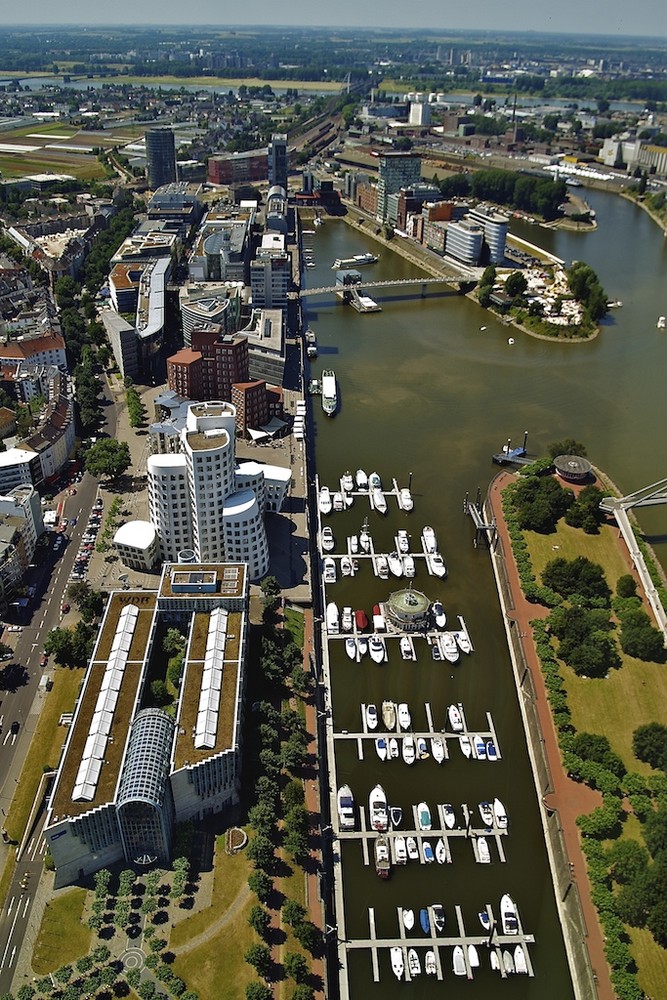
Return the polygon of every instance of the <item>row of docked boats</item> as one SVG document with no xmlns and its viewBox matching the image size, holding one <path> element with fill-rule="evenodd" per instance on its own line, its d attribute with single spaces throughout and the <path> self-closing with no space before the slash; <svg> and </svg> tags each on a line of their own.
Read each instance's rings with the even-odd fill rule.
<svg viewBox="0 0 667 1000">
<path fill-rule="evenodd" d="M 434 736 L 429 740 L 421 736 L 414 737 L 411 733 L 400 738 L 379 736 L 375 740 L 375 746 L 378 757 L 383 761 L 387 760 L 402 759 L 407 765 L 411 766 L 417 761 L 427 760 L 432 756 L 437 763 L 442 763 L 446 757 L 444 741 L 440 736 Z M 375 706 L 366 706 L 366 724 L 368 729 L 374 728 L 369 725 L 369 710 L 375 711 Z M 372 717 L 376 722 L 376 716 Z"/>
<path fill-rule="evenodd" d="M 350 506 L 355 492 L 369 495 L 372 508 L 383 514 L 387 513 L 387 503 L 381 476 L 375 471 L 367 475 L 363 469 L 358 469 L 353 477 L 349 470 L 345 472 L 340 481 L 340 493 L 343 497 L 344 506 Z M 414 503 L 410 489 L 406 487 L 397 488 L 396 494 L 399 506 L 402 510 L 409 512 L 413 510 Z M 322 393 L 323 407 L 325 396 L 325 384 L 328 392 L 332 391 L 330 383 L 325 381 L 328 377 L 333 376 L 333 372 L 324 372 L 322 379 Z M 331 489 L 323 485 L 320 489 L 320 498 L 324 490 L 331 496 Z M 322 511 L 320 502 L 320 513 L 330 513 L 330 511 Z"/>
<path fill-rule="evenodd" d="M 514 949 L 503 949 L 499 954 L 497 949 L 489 952 L 491 969 L 500 972 L 500 963 L 502 960 L 504 970 L 507 975 L 528 973 L 525 950 L 521 944 L 517 944 Z M 407 948 L 407 960 L 402 947 L 394 945 L 391 949 L 391 960 L 392 970 L 399 981 L 405 977 L 406 967 L 411 980 L 422 973 L 421 961 L 417 948 Z M 465 950 L 463 945 L 456 945 L 452 950 L 452 970 L 454 975 L 462 977 L 472 975 L 474 970 L 480 967 L 479 949 L 470 943 Z M 424 972 L 428 975 L 436 975 L 437 971 L 436 951 L 428 948 L 424 956 Z"/>
</svg>

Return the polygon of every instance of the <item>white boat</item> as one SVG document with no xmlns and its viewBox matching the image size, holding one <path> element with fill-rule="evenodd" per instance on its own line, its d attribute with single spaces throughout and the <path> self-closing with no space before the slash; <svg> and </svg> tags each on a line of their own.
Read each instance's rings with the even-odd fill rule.
<svg viewBox="0 0 667 1000">
<path fill-rule="evenodd" d="M 456 823 L 456 818 L 453 806 L 449 803 L 443 803 L 442 810 L 444 819 L 445 827 L 450 830 L 455 828 Z"/>
<path fill-rule="evenodd" d="M 401 655 L 404 660 L 412 660 L 414 657 L 414 648 L 412 642 L 409 637 L 404 635 L 400 639 L 400 649 Z"/>
<path fill-rule="evenodd" d="M 406 847 L 409 860 L 419 860 L 419 853 L 418 844 L 416 838 L 412 836 L 408 836 L 406 839 Z"/>
<path fill-rule="evenodd" d="M 477 837 L 477 846 L 478 860 L 480 864 L 487 864 L 491 863 L 491 857 L 488 843 L 485 837 Z"/>
<path fill-rule="evenodd" d="M 503 934 L 509 935 L 518 933 L 519 929 L 517 908 L 514 902 L 508 894 L 504 894 L 501 898 L 500 903 L 500 915 Z"/>
<path fill-rule="evenodd" d="M 337 805 L 340 829 L 348 831 L 354 830 L 355 824 L 355 809 L 353 796 L 349 785 L 344 785 L 338 789 L 337 796 Z"/>
<path fill-rule="evenodd" d="M 388 730 L 393 731 L 395 730 L 396 722 L 396 706 L 394 702 L 389 700 L 382 701 L 382 717 L 383 723 Z"/>
<path fill-rule="evenodd" d="M 337 577 L 336 565 L 335 560 L 331 557 L 325 557 L 323 561 L 323 579 L 325 584 L 332 584 L 336 583 Z"/>
<path fill-rule="evenodd" d="M 331 634 L 337 634 L 339 631 L 339 612 L 338 607 L 334 601 L 327 604 L 326 615 L 327 631 Z"/>
<path fill-rule="evenodd" d="M 470 758 L 472 754 L 472 745 L 470 739 L 466 734 L 459 735 L 459 742 L 461 751 L 466 758 Z"/>
<path fill-rule="evenodd" d="M 394 838 L 394 853 L 395 863 L 398 865 L 403 865 L 407 864 L 407 853 L 405 839 L 403 836 L 398 836 Z"/>
<path fill-rule="evenodd" d="M 411 765 L 415 762 L 416 757 L 416 753 L 414 740 L 411 735 L 408 735 L 402 738 L 402 758 L 406 764 Z"/>
<path fill-rule="evenodd" d="M 345 647 L 346 653 L 351 660 L 356 660 L 358 650 L 357 643 L 354 637 L 348 636 L 345 641 Z"/>
<path fill-rule="evenodd" d="M 427 759 L 430 755 L 428 749 L 428 745 L 426 739 L 420 736 L 416 740 L 417 753 L 418 759 L 423 760 Z"/>
<path fill-rule="evenodd" d="M 401 558 L 396 551 L 392 551 L 387 557 L 389 568 L 392 574 L 397 577 L 401 577 L 403 574 L 403 564 Z"/>
<path fill-rule="evenodd" d="M 399 494 L 400 504 L 403 510 L 407 511 L 411 511 L 414 506 L 413 499 L 410 490 L 406 487 L 400 489 Z"/>
<path fill-rule="evenodd" d="M 396 539 L 397 549 L 400 554 L 407 554 L 409 551 L 409 537 L 407 531 L 401 529 L 397 532 Z"/>
<path fill-rule="evenodd" d="M 508 818 L 503 803 L 498 798 L 494 798 L 493 807 L 496 825 L 501 829 L 507 829 L 508 825 Z"/>
<path fill-rule="evenodd" d="M 353 575 L 354 565 L 352 560 L 350 556 L 344 555 L 341 559 L 341 571 L 344 576 L 349 576 Z"/>
<path fill-rule="evenodd" d="M 472 646 L 468 634 L 464 631 L 460 630 L 453 633 L 460 650 L 465 654 L 470 654 L 472 650 Z"/>
<path fill-rule="evenodd" d="M 384 641 L 379 635 L 372 635 L 369 640 L 369 653 L 374 662 L 379 663 L 384 661 L 386 654 L 386 649 Z"/>
<path fill-rule="evenodd" d="M 454 733 L 459 733 L 463 731 L 463 724 L 462 717 L 457 705 L 451 704 L 448 708 L 448 718 L 450 727 Z"/>
<path fill-rule="evenodd" d="M 351 555 L 357 555 L 359 552 L 359 540 L 356 534 L 349 537 L 349 548 Z"/>
<path fill-rule="evenodd" d="M 487 760 L 491 762 L 497 762 L 498 758 L 498 754 L 497 749 L 493 740 L 489 739 L 486 744 L 487 754 Z"/>
<path fill-rule="evenodd" d="M 490 931 L 491 925 L 491 920 L 489 914 L 487 910 L 483 910 L 478 912 L 478 916 L 480 923 L 482 927 L 486 932 Z"/>
<path fill-rule="evenodd" d="M 437 550 L 437 540 L 435 532 L 433 528 L 429 526 L 425 526 L 422 532 L 422 541 L 423 547 L 426 553 L 435 553 Z"/>
<path fill-rule="evenodd" d="M 445 758 L 445 749 L 444 742 L 441 737 L 436 736 L 431 738 L 431 750 L 433 758 L 437 763 L 441 764 Z"/>
<path fill-rule="evenodd" d="M 411 579 L 415 577 L 415 563 L 412 555 L 402 555 L 402 563 L 403 573 L 406 578 Z"/>
<path fill-rule="evenodd" d="M 332 265 L 332 269 L 354 269 L 360 266 L 365 266 L 373 264 L 379 259 L 379 256 L 369 252 L 357 254 L 347 258 L 336 258 Z"/>
<path fill-rule="evenodd" d="M 498 954 L 495 950 L 490 952 L 490 963 L 492 971 L 500 971 L 500 961 L 498 957 Z"/>
<path fill-rule="evenodd" d="M 324 370 L 322 374 L 322 381 L 321 379 L 322 391 L 321 399 L 323 412 L 328 416 L 332 416 L 335 414 L 338 402 L 337 395 L 337 386 L 335 374 L 332 370 Z"/>
<path fill-rule="evenodd" d="M 331 513 L 333 505 L 332 504 L 332 499 L 330 489 L 326 486 L 322 486 L 319 493 L 318 504 L 320 513 L 324 515 Z"/>
<path fill-rule="evenodd" d="M 345 508 L 345 501 L 342 492 L 337 491 L 332 494 L 332 504 L 334 512 L 342 512 Z"/>
<path fill-rule="evenodd" d="M 432 846 L 428 840 L 422 840 L 422 851 L 423 859 L 424 863 L 429 864 L 433 863 L 435 858 Z"/>
<path fill-rule="evenodd" d="M 398 708 L 398 720 L 400 728 L 405 731 L 409 729 L 411 724 L 411 717 L 407 703 L 399 703 Z"/>
<path fill-rule="evenodd" d="M 441 638 L 441 646 L 446 660 L 451 663 L 456 663 L 459 659 L 459 650 L 453 635 L 451 632 L 443 632 Z"/>
<path fill-rule="evenodd" d="M 354 488 L 354 481 L 351 473 L 348 469 L 341 478 L 341 486 L 344 492 L 352 492 Z"/>
<path fill-rule="evenodd" d="M 396 829 L 400 827 L 402 820 L 402 808 L 399 806 L 389 806 L 389 816 L 392 827 Z"/>
<path fill-rule="evenodd" d="M 512 954 L 509 950 L 503 950 L 502 955 L 503 963 L 505 971 L 508 975 L 514 974 L 515 969 L 514 962 Z"/>
<path fill-rule="evenodd" d="M 376 705 L 372 703 L 367 705 L 365 709 L 366 725 L 369 730 L 376 730 L 378 723 L 378 717 Z"/>
<path fill-rule="evenodd" d="M 452 967 L 453 971 L 456 976 L 465 976 L 467 973 L 463 948 L 459 945 L 456 945 L 453 950 L 452 961 Z"/>
<path fill-rule="evenodd" d="M 366 491 L 368 488 L 368 477 L 363 469 L 359 469 L 356 471 L 355 478 L 356 486 L 359 491 Z"/>
<path fill-rule="evenodd" d="M 385 832 L 388 827 L 387 800 L 384 790 L 379 783 L 371 791 L 369 798 L 369 816 L 371 829 L 381 832 Z"/>
<path fill-rule="evenodd" d="M 443 559 L 440 553 L 436 552 L 428 555 L 428 563 L 430 571 L 432 574 L 442 578 L 446 576 L 447 570 Z"/>
<path fill-rule="evenodd" d="M 446 845 L 444 840 L 441 836 L 436 843 L 435 850 L 435 854 L 436 860 L 439 864 L 443 864 L 447 862 L 447 850 Z"/>
<path fill-rule="evenodd" d="M 485 828 L 490 829 L 492 828 L 494 819 L 492 804 L 487 801 L 480 802 L 478 807 L 481 818 Z"/>
<path fill-rule="evenodd" d="M 389 878 L 391 871 L 391 862 L 389 841 L 386 835 L 382 834 L 375 839 L 374 849 L 374 853 L 376 874 L 383 879 Z"/>
<path fill-rule="evenodd" d="M 659 316 L 658 320 L 657 321 L 657 328 L 660 329 L 665 329 L 667 321 L 667 318 L 664 316 Z"/>
<path fill-rule="evenodd" d="M 378 736 L 375 742 L 375 751 L 378 756 L 381 760 L 386 760 L 389 752 L 386 739 L 382 736 Z"/>
<path fill-rule="evenodd" d="M 341 621 L 341 627 L 343 632 L 351 632 L 353 627 L 353 619 L 352 608 L 349 606 L 344 606 L 342 610 Z"/>
<path fill-rule="evenodd" d="M 376 557 L 376 563 L 378 575 L 381 579 L 388 579 L 389 575 L 389 565 L 387 557 L 383 554 L 381 554 Z"/>
<path fill-rule="evenodd" d="M 359 537 L 359 544 L 362 552 L 366 554 L 370 553 L 371 543 L 371 537 L 368 528 L 367 522 L 365 522 L 361 530 Z"/>
<path fill-rule="evenodd" d="M 446 615 L 442 603 L 439 601 L 435 601 L 431 606 L 431 612 L 436 626 L 442 630 L 446 624 Z"/>
<path fill-rule="evenodd" d="M 520 944 L 516 944 L 513 955 L 515 971 L 516 974 L 527 974 L 528 971 L 526 957 L 523 946 Z"/>
<path fill-rule="evenodd" d="M 408 908 L 402 908 L 402 920 L 405 930 L 410 931 L 414 928 L 415 920 L 415 915 L 413 910 Z"/>
<path fill-rule="evenodd" d="M 431 905 L 432 922 L 437 933 L 441 933 L 445 930 L 446 919 L 443 905 L 439 903 L 435 903 Z"/>
<path fill-rule="evenodd" d="M 367 655 L 368 651 L 368 642 L 365 636 L 357 636 L 356 640 L 357 648 L 360 657 Z"/>
<path fill-rule="evenodd" d="M 392 737 L 389 741 L 388 748 L 389 746 L 389 759 L 398 759 L 399 755 L 399 747 L 398 740 Z"/>
<path fill-rule="evenodd" d="M 421 964 L 417 952 L 413 947 L 408 950 L 408 969 L 411 977 L 415 977 L 421 974 Z"/>
<path fill-rule="evenodd" d="M 322 530 L 321 542 L 323 551 L 325 552 L 329 552 L 333 550 L 335 546 L 335 538 L 332 529 L 328 524 Z"/>
<path fill-rule="evenodd" d="M 374 508 L 381 514 L 387 514 L 387 502 L 384 493 L 379 489 L 373 489 L 371 493 Z"/>
<path fill-rule="evenodd" d="M 403 978 L 405 966 L 404 965 L 403 949 L 397 946 L 393 946 L 390 950 L 392 970 L 398 980 Z"/>
<path fill-rule="evenodd" d="M 436 975 L 437 971 L 437 967 L 435 953 L 431 948 L 425 953 L 425 971 L 426 975 Z"/>
<path fill-rule="evenodd" d="M 483 738 L 476 734 L 473 738 L 473 746 L 474 756 L 479 760 L 486 760 L 486 744 Z"/>
<path fill-rule="evenodd" d="M 468 961 L 471 969 L 479 968 L 480 962 L 478 952 L 476 946 L 473 944 L 468 944 Z"/>
<path fill-rule="evenodd" d="M 381 478 L 377 472 L 371 472 L 368 478 L 369 489 L 373 490 L 376 489 L 382 490 L 382 482 Z"/>
<path fill-rule="evenodd" d="M 430 810 L 427 804 L 422 801 L 417 805 L 417 812 L 418 828 L 422 831 L 430 831 L 432 827 L 432 822 Z"/>
</svg>

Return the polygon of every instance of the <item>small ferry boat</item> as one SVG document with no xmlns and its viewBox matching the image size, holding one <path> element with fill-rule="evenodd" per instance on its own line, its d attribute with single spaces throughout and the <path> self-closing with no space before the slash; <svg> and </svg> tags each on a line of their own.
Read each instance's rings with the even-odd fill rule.
<svg viewBox="0 0 667 1000">
<path fill-rule="evenodd" d="M 371 791 L 369 797 L 369 814 L 371 829 L 381 832 L 386 832 L 388 825 L 387 800 L 383 787 L 378 783 Z"/>
<path fill-rule="evenodd" d="M 335 413 L 338 405 L 337 390 L 337 386 L 335 374 L 332 370 L 324 370 L 322 376 L 322 396 L 321 396 L 323 412 L 327 415 L 332 417 Z"/>
<path fill-rule="evenodd" d="M 332 265 L 332 269 L 336 270 L 345 269 L 353 269 L 357 267 L 370 265 L 376 263 L 379 259 L 378 255 L 369 253 L 357 254 L 347 258 L 336 258 Z"/>
<path fill-rule="evenodd" d="M 396 726 L 396 704 L 392 701 L 386 700 L 382 702 L 382 717 L 383 723 L 388 730 L 394 731 Z"/>
<path fill-rule="evenodd" d="M 386 835 L 380 835 L 376 840 L 374 846 L 375 868 L 378 876 L 383 879 L 387 879 L 391 872 L 391 866 L 389 846 L 389 841 Z"/>
<path fill-rule="evenodd" d="M 340 829 L 348 831 L 354 830 L 355 822 L 354 799 L 349 785 L 344 785 L 337 791 L 337 805 Z"/>
</svg>

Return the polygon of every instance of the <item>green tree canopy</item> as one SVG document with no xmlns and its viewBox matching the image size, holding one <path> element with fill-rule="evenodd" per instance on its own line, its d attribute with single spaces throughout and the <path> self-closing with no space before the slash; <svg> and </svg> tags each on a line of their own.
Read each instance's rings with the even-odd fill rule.
<svg viewBox="0 0 667 1000">
<path fill-rule="evenodd" d="M 95 476 L 102 476 L 114 481 L 121 477 L 131 465 L 131 458 L 128 444 L 111 438 L 105 438 L 92 445 L 87 451 L 85 461 L 86 471 Z"/>
<path fill-rule="evenodd" d="M 656 769 L 667 770 L 667 726 L 654 722 L 639 726 L 633 733 L 633 752 L 638 759 L 649 764 Z"/>
</svg>

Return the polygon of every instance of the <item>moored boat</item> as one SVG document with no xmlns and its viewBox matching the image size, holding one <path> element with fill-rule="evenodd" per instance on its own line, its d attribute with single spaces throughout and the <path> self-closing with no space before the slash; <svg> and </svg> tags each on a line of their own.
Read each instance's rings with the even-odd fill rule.
<svg viewBox="0 0 667 1000">
<path fill-rule="evenodd" d="M 323 411 L 328 416 L 334 416 L 338 404 L 337 391 L 337 386 L 335 374 L 332 370 L 324 370 L 322 374 L 322 394 L 321 398 Z"/>
<path fill-rule="evenodd" d="M 387 514 L 387 503 L 385 495 L 380 489 L 374 488 L 371 492 L 372 500 L 374 508 L 381 514 Z"/>
<path fill-rule="evenodd" d="M 489 931 L 491 927 L 491 921 L 487 910 L 483 910 L 478 912 L 478 916 L 480 923 L 482 927 L 485 931 Z"/>
<path fill-rule="evenodd" d="M 496 824 L 501 829 L 507 829 L 508 825 L 508 818 L 503 803 L 497 798 L 495 798 L 493 804 L 494 815 Z"/>
<path fill-rule="evenodd" d="M 480 864 L 489 864 L 491 861 L 491 857 L 488 843 L 485 837 L 477 837 L 477 848 L 478 860 Z"/>
<path fill-rule="evenodd" d="M 359 540 L 357 534 L 350 536 L 348 540 L 349 544 L 349 550 L 352 555 L 357 555 L 359 552 Z"/>
<path fill-rule="evenodd" d="M 459 976 L 465 976 L 467 973 L 463 948 L 459 945 L 456 945 L 453 950 L 452 959 L 452 967 L 454 975 Z"/>
<path fill-rule="evenodd" d="M 459 742 L 461 751 L 466 758 L 470 758 L 472 754 L 472 745 L 469 737 L 466 733 L 459 736 Z"/>
<path fill-rule="evenodd" d="M 409 537 L 407 531 L 401 529 L 397 532 L 396 539 L 397 549 L 400 554 L 407 554 L 409 551 Z"/>
<path fill-rule="evenodd" d="M 478 952 L 476 946 L 473 944 L 468 944 L 468 961 L 471 969 L 479 968 L 480 962 Z"/>
<path fill-rule="evenodd" d="M 433 924 L 437 933 L 441 933 L 445 930 L 446 920 L 445 913 L 443 905 L 440 903 L 433 903 L 431 906 L 431 911 Z"/>
<path fill-rule="evenodd" d="M 488 830 L 493 826 L 494 816 L 492 804 L 487 801 L 480 802 L 478 808 L 484 825 Z"/>
<path fill-rule="evenodd" d="M 397 577 L 401 577 L 403 574 L 403 562 L 397 552 L 392 551 L 387 557 L 389 568 L 392 574 Z"/>
<path fill-rule="evenodd" d="M 424 863 L 429 864 L 433 863 L 435 859 L 434 853 L 431 844 L 428 840 L 422 840 L 422 851 Z"/>
<path fill-rule="evenodd" d="M 339 612 L 337 604 L 334 602 L 327 603 L 326 614 L 327 631 L 331 634 L 337 634 L 339 631 Z"/>
<path fill-rule="evenodd" d="M 397 979 L 401 980 L 403 978 L 405 966 L 404 964 L 403 949 L 397 946 L 393 946 L 390 950 L 392 970 L 394 973 Z"/>
<path fill-rule="evenodd" d="M 435 953 L 433 949 L 429 949 L 425 955 L 425 974 L 432 976 L 437 974 L 437 966 Z"/>
<path fill-rule="evenodd" d="M 338 789 L 337 796 L 337 806 L 340 829 L 346 831 L 354 830 L 355 824 L 355 809 L 353 796 L 349 785 L 343 785 Z"/>
<path fill-rule="evenodd" d="M 443 762 L 445 758 L 445 749 L 444 742 L 441 737 L 437 736 L 431 737 L 431 749 L 434 760 L 439 764 Z"/>
<path fill-rule="evenodd" d="M 428 564 L 431 573 L 437 577 L 444 578 L 447 572 L 445 563 L 439 552 L 429 554 L 428 559 Z"/>
<path fill-rule="evenodd" d="M 367 705 L 366 706 L 365 713 L 366 725 L 369 730 L 376 730 L 378 723 L 378 717 L 376 705 L 372 703 Z"/>
<path fill-rule="evenodd" d="M 389 847 L 389 841 L 386 835 L 380 835 L 376 840 L 374 846 L 374 852 L 376 873 L 379 877 L 384 879 L 388 878 L 391 872 L 391 863 Z"/>
<path fill-rule="evenodd" d="M 344 492 L 352 492 L 354 488 L 354 481 L 351 473 L 348 469 L 341 478 L 341 486 Z"/>
<path fill-rule="evenodd" d="M 398 740 L 392 737 L 389 741 L 388 748 L 389 746 L 389 759 L 398 759 L 399 755 L 399 749 Z"/>
<path fill-rule="evenodd" d="M 414 928 L 415 918 L 414 911 L 409 908 L 403 908 L 401 916 L 402 916 L 402 921 L 405 929 L 408 931 L 412 930 Z"/>
<path fill-rule="evenodd" d="M 500 962 L 497 951 L 493 950 L 490 954 L 490 963 L 492 971 L 500 971 Z"/>
<path fill-rule="evenodd" d="M 419 918 L 421 927 L 425 935 L 430 935 L 430 919 L 427 907 L 425 907 L 420 909 L 419 914 Z"/>
<path fill-rule="evenodd" d="M 496 747 L 494 741 L 491 739 L 489 739 L 486 744 L 487 756 L 487 760 L 495 763 L 498 759 L 498 755 Z"/>
<path fill-rule="evenodd" d="M 327 485 L 320 488 L 318 500 L 318 505 L 320 513 L 324 515 L 330 514 L 333 508 L 331 493 Z"/>
<path fill-rule="evenodd" d="M 342 512 L 345 508 L 345 502 L 342 491 L 337 491 L 332 494 L 332 504 L 334 512 Z"/>
<path fill-rule="evenodd" d="M 430 810 L 427 804 L 422 801 L 417 805 L 417 814 L 418 826 L 421 831 L 430 831 L 432 827 L 432 820 Z"/>
<path fill-rule="evenodd" d="M 323 579 L 325 584 L 334 584 L 337 580 L 336 562 L 332 557 L 326 556 L 323 561 Z"/>
<path fill-rule="evenodd" d="M 449 803 L 443 803 L 442 810 L 444 819 L 445 827 L 450 830 L 455 828 L 456 823 L 456 818 L 453 806 Z"/>
<path fill-rule="evenodd" d="M 383 554 L 379 554 L 376 558 L 376 564 L 378 576 L 382 579 L 388 579 L 389 575 L 389 563 L 387 557 Z"/>
<path fill-rule="evenodd" d="M 361 550 L 364 554 L 368 554 L 370 552 L 372 539 L 366 521 L 361 529 L 359 537 L 359 543 Z"/>
<path fill-rule="evenodd" d="M 524 949 L 521 944 L 517 944 L 514 950 L 513 954 L 515 973 L 520 974 L 527 974 L 528 970 L 526 957 Z"/>
<path fill-rule="evenodd" d="M 410 735 L 406 735 L 402 741 L 402 757 L 405 763 L 409 765 L 414 764 L 416 757 L 415 743 L 413 737 Z"/>
<path fill-rule="evenodd" d="M 460 630 L 453 633 L 460 650 L 465 654 L 469 654 L 472 650 L 472 646 L 468 634 L 464 631 Z"/>
<path fill-rule="evenodd" d="M 421 760 L 429 759 L 428 758 L 430 755 L 428 750 L 428 746 L 427 742 L 425 738 L 420 736 L 421 737 L 417 737 L 416 744 L 417 757 Z"/>
<path fill-rule="evenodd" d="M 421 964 L 417 952 L 413 947 L 408 950 L 408 968 L 411 977 L 415 977 L 421 974 Z"/>
<path fill-rule="evenodd" d="M 434 601 L 431 606 L 431 612 L 436 626 L 441 629 L 445 627 L 446 621 L 446 615 L 442 603 L 439 601 Z"/>
<path fill-rule="evenodd" d="M 512 975 L 515 971 L 515 967 L 513 958 L 512 953 L 508 950 L 503 950 L 502 955 L 503 963 L 505 971 L 508 975 Z"/>
<path fill-rule="evenodd" d="M 359 657 L 365 656 L 368 652 L 368 642 L 365 636 L 358 635 L 356 639 L 356 643 Z"/>
<path fill-rule="evenodd" d="M 359 609 L 354 612 L 355 623 L 358 631 L 364 631 L 368 626 L 368 617 L 363 609 Z"/>
<path fill-rule="evenodd" d="M 344 606 L 342 610 L 341 621 L 341 628 L 343 632 L 348 632 L 352 631 L 353 624 L 352 609 L 350 606 Z"/>
<path fill-rule="evenodd" d="M 359 491 L 364 491 L 368 490 L 368 477 L 363 469 L 359 469 L 356 471 L 355 478 L 356 486 Z"/>
<path fill-rule="evenodd" d="M 382 482 L 381 478 L 377 472 L 374 471 L 369 474 L 368 479 L 368 484 L 370 490 L 377 489 L 382 490 Z"/>
<path fill-rule="evenodd" d="M 414 657 L 414 648 L 412 642 L 408 636 L 405 635 L 400 638 L 400 649 L 401 655 L 404 660 L 412 660 Z"/>
<path fill-rule="evenodd" d="M 435 852 L 436 861 L 440 864 L 445 864 L 447 861 L 447 850 L 446 845 L 444 839 L 441 837 L 436 841 Z"/>
<path fill-rule="evenodd" d="M 423 547 L 426 553 L 433 553 L 437 551 L 437 541 L 434 529 L 429 526 L 425 526 L 422 532 L 422 541 Z"/>
<path fill-rule="evenodd" d="M 353 561 L 349 555 L 343 555 L 340 562 L 342 576 L 349 576 L 353 575 L 354 567 Z"/>
<path fill-rule="evenodd" d="M 401 826 L 402 818 L 402 807 L 393 805 L 389 807 L 389 815 L 392 827 L 395 829 Z"/>
<path fill-rule="evenodd" d="M 473 748 L 475 757 L 479 760 L 486 760 L 486 744 L 483 738 L 476 734 L 473 739 Z"/>
<path fill-rule="evenodd" d="M 407 853 L 405 839 L 403 836 L 398 836 L 394 838 L 394 857 L 396 865 L 405 865 L 407 862 Z"/>
<path fill-rule="evenodd" d="M 382 786 L 378 783 L 371 791 L 369 797 L 369 814 L 371 829 L 381 832 L 386 832 L 388 825 L 387 802 L 386 795 Z"/>
<path fill-rule="evenodd" d="M 500 916 L 503 933 L 507 935 L 513 934 L 517 934 L 519 930 L 518 919 L 518 914 L 516 906 L 509 894 L 505 894 L 501 897 L 500 904 Z"/>
<path fill-rule="evenodd" d="M 381 710 L 383 723 L 388 730 L 394 731 L 396 726 L 396 706 L 394 702 L 389 700 L 382 701 L 382 708 Z"/>
<path fill-rule="evenodd" d="M 406 578 L 410 579 L 414 578 L 416 572 L 414 558 L 410 554 L 401 556 L 403 573 Z"/>
<path fill-rule="evenodd" d="M 407 703 L 399 703 L 398 708 L 398 720 L 400 728 L 405 731 L 411 726 L 411 717 Z"/>
<path fill-rule="evenodd" d="M 331 526 L 327 525 L 322 528 L 321 544 L 324 552 L 331 552 L 335 546 L 335 538 Z"/>
<path fill-rule="evenodd" d="M 418 843 L 415 837 L 409 835 L 406 839 L 406 847 L 409 860 L 419 860 L 419 852 Z"/>
<path fill-rule="evenodd" d="M 414 506 L 413 499 L 410 490 L 406 487 L 400 489 L 399 494 L 400 504 L 403 510 L 408 511 L 412 511 Z"/>
<path fill-rule="evenodd" d="M 358 650 L 357 643 L 354 637 L 348 636 L 345 641 L 345 647 L 346 653 L 351 660 L 356 660 Z"/>
<path fill-rule="evenodd" d="M 375 744 L 376 752 L 379 758 L 383 761 L 387 759 L 388 751 L 387 742 L 384 737 L 379 737 L 375 739 Z"/>
<path fill-rule="evenodd" d="M 457 705 L 452 704 L 448 706 L 447 713 L 450 727 L 454 733 L 459 733 L 463 731 L 463 723 L 461 713 Z"/>
<path fill-rule="evenodd" d="M 384 661 L 386 653 L 385 643 L 381 636 L 372 635 L 369 640 L 369 652 L 371 657 L 376 663 L 380 663 Z"/>
<path fill-rule="evenodd" d="M 456 642 L 451 632 L 442 632 L 441 641 L 444 656 L 450 663 L 456 663 L 459 659 L 459 650 Z"/>
</svg>

